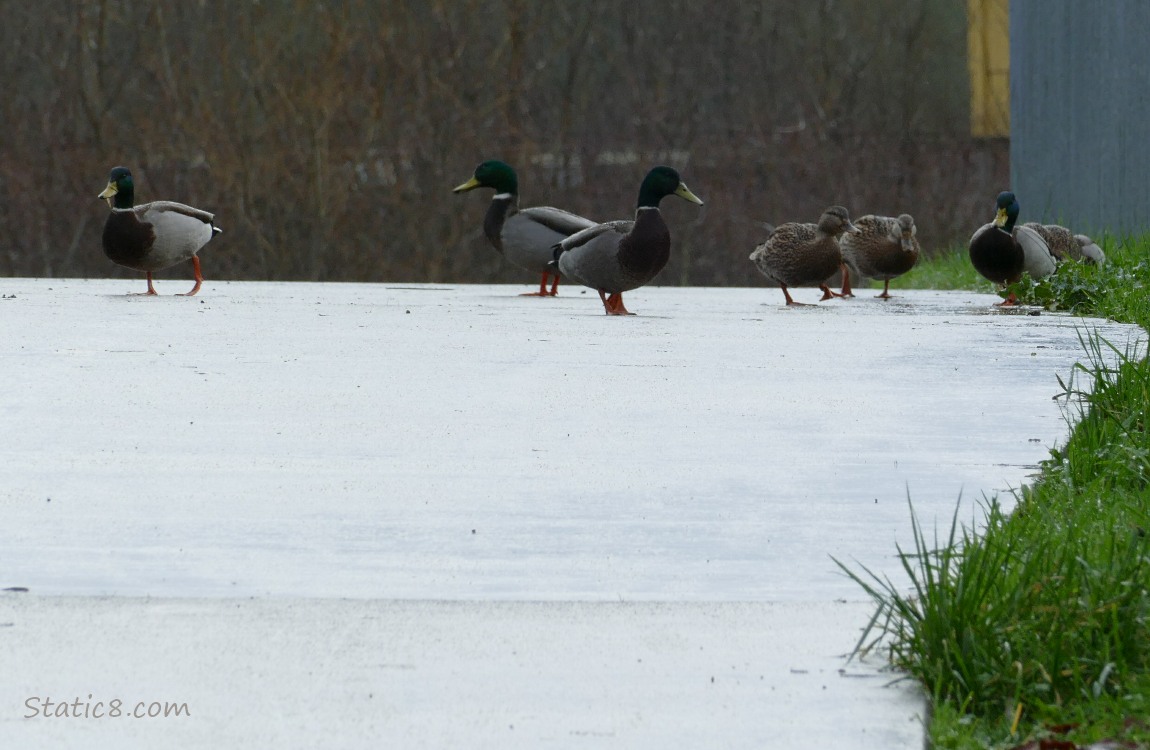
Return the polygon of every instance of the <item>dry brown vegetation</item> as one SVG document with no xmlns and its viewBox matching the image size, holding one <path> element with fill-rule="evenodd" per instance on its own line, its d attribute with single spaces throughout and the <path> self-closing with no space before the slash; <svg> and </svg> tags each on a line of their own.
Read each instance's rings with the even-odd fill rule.
<svg viewBox="0 0 1150 750">
<path fill-rule="evenodd" d="M 177 199 L 214 211 L 226 232 L 203 253 L 208 278 L 433 281 L 523 281 L 482 239 L 479 229 L 488 195 L 450 193 L 483 158 L 503 158 L 518 169 L 524 205 L 554 204 L 600 220 L 630 216 L 641 176 L 656 162 L 674 165 L 707 204 L 703 210 L 672 199 L 663 203 L 675 240 L 674 258 L 658 281 L 670 284 L 758 284 L 747 255 L 762 235 L 760 222 L 813 221 L 825 205 L 841 202 L 855 214 L 912 212 L 927 250 L 967 237 L 1008 175 L 1006 146 L 969 137 L 964 3 L 959 0 L 900 0 L 733 3 L 640 0 L 628 3 L 516 0 L 427 0 L 419 3 L 272 1 L 0 0 L 5 80 L 0 168 L 1 274 L 105 277 L 118 272 L 99 250 L 105 206 L 95 199 L 112 165 L 127 165 L 136 175 L 138 200 Z"/>
</svg>

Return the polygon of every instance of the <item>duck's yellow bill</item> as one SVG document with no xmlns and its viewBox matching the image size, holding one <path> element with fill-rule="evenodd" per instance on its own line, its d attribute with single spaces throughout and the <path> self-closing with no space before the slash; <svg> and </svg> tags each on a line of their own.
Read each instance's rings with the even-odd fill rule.
<svg viewBox="0 0 1150 750">
<path fill-rule="evenodd" d="M 481 186 L 480 182 L 473 176 L 470 180 L 454 188 L 453 192 L 457 193 L 471 190 Z"/>
<path fill-rule="evenodd" d="M 674 192 L 676 195 L 699 205 L 704 205 L 704 202 L 691 191 L 687 187 L 684 183 L 680 183 Z"/>
</svg>

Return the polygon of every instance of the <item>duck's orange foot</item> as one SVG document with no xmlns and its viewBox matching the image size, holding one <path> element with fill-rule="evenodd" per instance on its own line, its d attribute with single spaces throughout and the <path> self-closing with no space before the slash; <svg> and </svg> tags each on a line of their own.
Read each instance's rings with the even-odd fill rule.
<svg viewBox="0 0 1150 750">
<path fill-rule="evenodd" d="M 626 309 L 623 302 L 622 293 L 615 293 L 608 296 L 601 291 L 599 293 L 604 305 L 606 315 L 634 315 Z"/>
<path fill-rule="evenodd" d="M 838 297 L 853 297 L 854 295 L 849 292 L 849 286 L 847 294 L 833 292 L 828 286 L 824 284 L 819 287 L 824 293 L 819 302 L 824 301 Z"/>
<path fill-rule="evenodd" d="M 537 292 L 523 293 L 518 296 L 539 297 L 543 297 L 556 296 L 560 276 L 556 274 L 549 291 L 548 284 L 551 274 L 543 271 L 539 290 Z"/>
<path fill-rule="evenodd" d="M 195 282 L 193 287 L 189 292 L 181 294 L 177 296 L 193 296 L 200 290 L 203 280 L 198 256 L 193 255 L 191 259 L 193 264 Z"/>
</svg>

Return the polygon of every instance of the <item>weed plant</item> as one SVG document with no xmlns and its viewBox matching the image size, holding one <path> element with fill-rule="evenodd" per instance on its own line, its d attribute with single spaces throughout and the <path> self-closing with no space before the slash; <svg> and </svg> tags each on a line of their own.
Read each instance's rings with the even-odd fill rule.
<svg viewBox="0 0 1150 750">
<path fill-rule="evenodd" d="M 1150 565 L 1150 366 L 1142 350 L 1117 349 L 1085 326 L 1081 338 L 1085 358 L 1059 385 L 1071 434 L 1065 445 L 1051 451 L 1036 483 L 1017 492 L 1015 511 L 1005 515 L 994 497 L 982 502 L 979 523 L 963 524 L 955 515 L 945 536 L 925 533 L 911 509 L 914 548 L 897 552 L 912 585 L 906 592 L 866 568 L 855 570 L 838 563 L 879 605 L 858 646 L 863 650 L 885 644 L 894 663 L 924 684 L 933 701 L 932 746 L 943 748 L 1041 746 L 1069 748 L 1106 739 L 1127 747 L 1150 747 Z M 1150 241 L 1105 242 L 1109 263 L 1100 267 L 1066 263 L 1049 279 L 1012 288 L 1024 303 L 1150 326 Z"/>
</svg>

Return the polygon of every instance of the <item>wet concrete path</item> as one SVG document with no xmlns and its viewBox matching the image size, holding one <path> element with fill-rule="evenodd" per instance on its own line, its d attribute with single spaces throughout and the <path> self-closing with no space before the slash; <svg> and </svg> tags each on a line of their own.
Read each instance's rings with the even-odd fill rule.
<svg viewBox="0 0 1150 750">
<path fill-rule="evenodd" d="M 1022 484 L 1067 432 L 1056 385 L 1083 356 L 1078 336 L 1095 329 L 1122 348 L 1138 331 L 1101 321 L 995 311 L 993 295 L 903 291 L 891 302 L 862 297 L 787 310 L 777 290 L 648 288 L 627 295 L 634 318 L 605 318 L 597 298 L 568 287 L 558 299 L 518 298 L 519 287 L 209 283 L 199 297 L 128 298 L 126 281 L 5 280 L 0 311 L 6 322 L 0 485 L 7 520 L 0 532 L 0 583 L 48 596 L 188 597 L 226 607 L 220 596 L 471 601 L 480 612 L 498 601 L 818 604 L 863 598 L 830 559 L 853 560 L 900 580 L 895 543 L 909 544 L 908 493 L 925 524 L 948 522 L 961 495 L 960 517 L 972 519 L 983 496 Z M 816 638 L 843 634 L 827 660 L 850 648 L 864 619 L 857 609 Z M 648 735 L 618 735 L 622 747 Z"/>
</svg>

